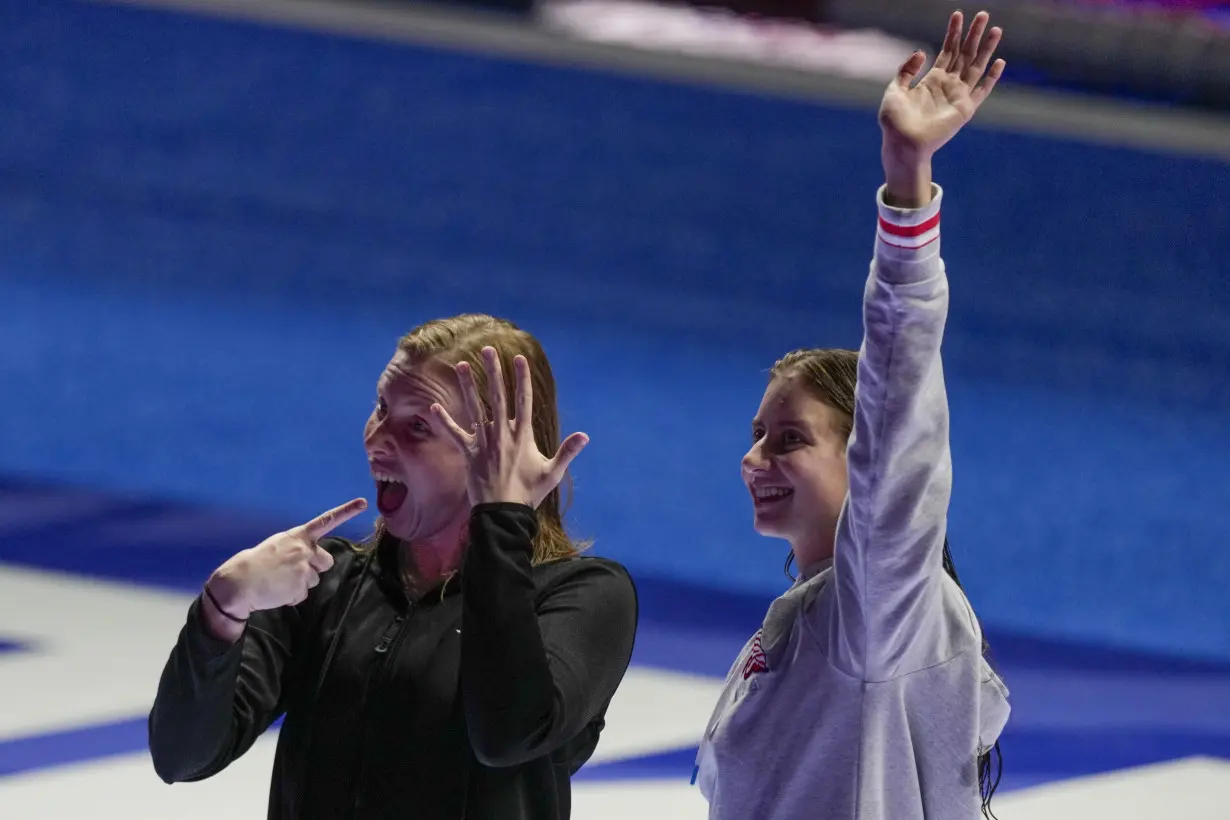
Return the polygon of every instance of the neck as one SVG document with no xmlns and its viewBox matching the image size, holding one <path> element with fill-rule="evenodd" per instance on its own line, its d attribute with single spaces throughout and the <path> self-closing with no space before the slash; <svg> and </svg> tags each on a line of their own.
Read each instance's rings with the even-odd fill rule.
<svg viewBox="0 0 1230 820">
<path fill-rule="evenodd" d="M 431 589 L 460 569 L 464 556 L 468 526 L 463 522 L 434 536 L 420 541 L 400 543 L 400 560 L 406 577 L 413 580 L 413 586 L 426 590 Z"/>
<path fill-rule="evenodd" d="M 819 562 L 833 558 L 835 542 L 836 526 L 834 525 L 831 529 L 827 528 L 818 536 L 791 540 L 791 546 L 795 556 L 795 561 L 800 570 L 804 569 Z"/>
</svg>

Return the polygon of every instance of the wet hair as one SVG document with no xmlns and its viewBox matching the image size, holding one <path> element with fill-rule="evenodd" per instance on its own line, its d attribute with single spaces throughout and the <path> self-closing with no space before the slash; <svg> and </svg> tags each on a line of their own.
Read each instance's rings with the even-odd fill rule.
<svg viewBox="0 0 1230 820">
<path fill-rule="evenodd" d="M 839 413 L 841 431 L 847 440 L 852 433 L 855 413 L 855 394 L 858 366 L 858 352 L 853 350 L 809 348 L 791 351 L 776 362 L 770 371 L 770 379 L 801 375 L 803 385 L 818 399 Z M 978 756 L 977 763 L 982 812 L 989 820 L 995 816 L 989 805 L 1002 777 L 1002 754 L 998 740 L 990 750 Z M 961 584 L 953 562 L 948 541 L 945 536 L 942 554 L 943 569 L 961 589 Z M 795 580 L 790 570 L 794 557 L 793 551 L 786 558 L 785 571 L 788 577 Z M 984 634 L 982 638 L 982 655 L 989 655 L 989 644 Z"/>
<path fill-rule="evenodd" d="M 548 457 L 554 456 L 560 447 L 560 425 L 554 377 L 546 354 L 536 338 L 509 321 L 482 314 L 463 314 L 457 316 L 429 321 L 413 329 L 399 340 L 397 349 L 415 362 L 437 360 L 452 367 L 463 361 L 469 363 L 485 414 L 490 418 L 491 412 L 487 396 L 487 375 L 480 351 L 489 345 L 497 351 L 504 378 L 507 405 L 513 413 L 516 407 L 514 357 L 524 355 L 529 366 L 533 405 L 531 422 L 535 442 L 542 453 Z M 567 533 L 563 521 L 563 512 L 567 505 L 562 502 L 562 490 L 558 487 L 550 492 L 536 510 L 538 531 L 534 538 L 532 560 L 535 565 L 577 555 L 587 545 L 574 542 Z M 383 520 L 378 520 L 370 543 L 374 545 L 388 535 Z M 566 476 L 564 484 L 570 491 L 570 478 Z"/>
</svg>

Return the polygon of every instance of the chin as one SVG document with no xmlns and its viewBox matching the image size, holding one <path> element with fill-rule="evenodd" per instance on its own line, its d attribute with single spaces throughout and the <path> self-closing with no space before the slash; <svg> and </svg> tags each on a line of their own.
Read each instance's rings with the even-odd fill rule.
<svg viewBox="0 0 1230 820">
<path fill-rule="evenodd" d="M 429 542 L 447 533 L 457 522 L 457 518 L 463 514 L 459 512 L 457 517 L 444 518 L 434 517 L 429 521 L 411 511 L 403 509 L 398 511 L 392 519 L 384 518 L 386 531 L 403 542 Z M 468 510 L 464 513 L 468 516 Z"/>
<path fill-rule="evenodd" d="M 781 539 L 786 537 L 786 535 L 781 527 L 770 522 L 754 521 L 753 528 L 756 533 L 764 537 Z"/>
<path fill-rule="evenodd" d="M 417 531 L 422 529 L 421 522 L 415 522 L 412 512 L 404 509 L 398 510 L 391 516 L 381 514 L 380 519 L 383 523 L 385 531 L 399 540 L 408 541 L 422 537 L 422 533 Z M 407 515 L 408 511 L 412 514 Z"/>
<path fill-rule="evenodd" d="M 395 522 L 391 521 L 387 518 L 381 516 L 380 521 L 383 525 L 384 531 L 393 537 L 400 540 L 408 540 L 409 536 L 405 533 L 404 529 Z"/>
</svg>

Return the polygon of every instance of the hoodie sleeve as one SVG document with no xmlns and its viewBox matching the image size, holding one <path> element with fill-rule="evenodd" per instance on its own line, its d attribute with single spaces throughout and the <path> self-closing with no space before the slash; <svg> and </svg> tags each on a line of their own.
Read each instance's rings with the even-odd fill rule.
<svg viewBox="0 0 1230 820">
<path fill-rule="evenodd" d="M 320 542 L 335 557 L 336 565 L 302 604 L 252 613 L 241 637 L 234 644 L 214 637 L 206 627 L 200 596 L 194 601 L 162 673 L 148 723 L 149 747 L 156 773 L 167 783 L 201 780 L 218 773 L 246 752 L 266 729 L 285 712 L 287 699 L 299 666 L 295 649 L 299 644 L 304 622 L 337 590 L 352 554 L 351 545 L 343 539 L 329 538 Z"/>
<path fill-rule="evenodd" d="M 837 530 L 833 574 L 836 617 L 829 619 L 832 660 L 849 673 L 872 682 L 914 671 L 921 656 L 915 646 L 928 645 L 924 632 L 940 628 L 942 554 L 952 482 L 948 407 L 940 353 L 948 306 L 948 283 L 940 252 L 941 189 L 934 185 L 932 202 L 919 209 L 898 209 L 885 204 L 883 187 L 878 194 L 878 222 L 874 256 L 864 295 L 864 337 L 860 352 L 853 431 L 847 450 L 849 491 Z"/>
<path fill-rule="evenodd" d="M 532 508 L 516 504 L 486 504 L 475 507 L 470 523 L 470 539 L 462 578 L 463 602 L 461 689 L 471 744 L 480 763 L 493 767 L 514 766 L 552 752 L 577 735 L 608 704 L 629 665 L 637 621 L 636 593 L 628 573 L 612 561 L 585 558 L 575 559 L 576 567 L 538 596 L 531 567 L 532 543 L 538 526 Z"/>
</svg>

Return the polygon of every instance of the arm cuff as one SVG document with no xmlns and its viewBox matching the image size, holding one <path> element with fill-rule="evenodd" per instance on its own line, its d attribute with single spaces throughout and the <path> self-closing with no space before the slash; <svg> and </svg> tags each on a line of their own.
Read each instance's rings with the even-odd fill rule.
<svg viewBox="0 0 1230 820">
<path fill-rule="evenodd" d="M 926 205 L 917 209 L 909 209 L 890 206 L 885 202 L 886 186 L 881 186 L 877 194 L 878 219 L 877 236 L 877 252 L 881 255 L 903 261 L 917 260 L 937 253 L 940 234 L 940 216 L 943 192 L 941 186 L 932 183 L 933 199 Z"/>
</svg>

